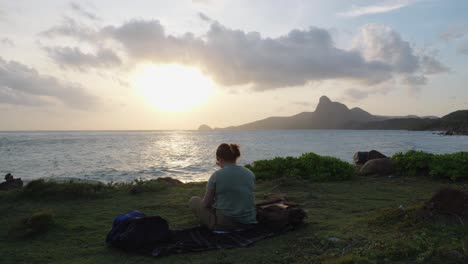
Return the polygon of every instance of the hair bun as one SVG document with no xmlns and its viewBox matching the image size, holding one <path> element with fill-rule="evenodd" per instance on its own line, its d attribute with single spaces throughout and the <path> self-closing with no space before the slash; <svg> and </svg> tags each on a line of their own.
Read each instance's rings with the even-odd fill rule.
<svg viewBox="0 0 468 264">
<path fill-rule="evenodd" d="M 235 162 L 238 157 L 240 157 L 240 154 L 239 145 L 235 144 L 231 144 L 223 143 L 217 148 L 216 155 L 217 157 L 225 160 L 226 161 Z"/>
<path fill-rule="evenodd" d="M 231 151 L 234 155 L 236 158 L 240 157 L 240 153 L 239 146 L 238 144 L 230 144 L 229 146 Z"/>
</svg>

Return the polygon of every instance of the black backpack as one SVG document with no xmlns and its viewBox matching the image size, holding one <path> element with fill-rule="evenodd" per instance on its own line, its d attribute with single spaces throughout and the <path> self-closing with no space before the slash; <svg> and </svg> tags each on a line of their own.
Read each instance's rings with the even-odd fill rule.
<svg viewBox="0 0 468 264">
<path fill-rule="evenodd" d="M 170 232 L 168 224 L 166 220 L 158 216 L 151 216 L 147 217 L 133 217 L 129 218 L 115 226 L 112 229 L 108 234 L 105 241 L 110 245 L 127 251 L 141 251 L 150 246 L 163 242 L 167 242 L 170 237 Z"/>
</svg>

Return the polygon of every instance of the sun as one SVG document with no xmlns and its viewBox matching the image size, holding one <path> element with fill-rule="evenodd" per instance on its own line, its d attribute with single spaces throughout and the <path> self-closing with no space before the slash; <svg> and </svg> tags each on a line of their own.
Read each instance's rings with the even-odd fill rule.
<svg viewBox="0 0 468 264">
<path fill-rule="evenodd" d="M 199 69 L 192 67 L 176 64 L 154 65 L 156 64 L 148 64 L 144 65 L 140 65 L 134 73 L 132 78 L 132 82 L 134 86 L 146 100 L 147 100 L 155 107 L 163 111 L 172 112 L 181 112 L 189 110 L 206 102 L 210 96 L 214 93 L 214 84 L 212 80 L 204 75 Z"/>
</svg>

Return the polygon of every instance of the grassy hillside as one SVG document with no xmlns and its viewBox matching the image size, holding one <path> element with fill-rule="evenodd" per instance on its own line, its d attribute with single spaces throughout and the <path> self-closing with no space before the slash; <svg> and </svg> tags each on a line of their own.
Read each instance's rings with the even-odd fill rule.
<svg viewBox="0 0 468 264">
<path fill-rule="evenodd" d="M 273 193 L 287 193 L 290 199 L 303 205 L 309 215 L 306 226 L 298 230 L 260 242 L 249 248 L 213 251 L 196 254 L 176 255 L 158 259 L 127 254 L 107 247 L 104 242 L 105 235 L 109 231 L 112 220 L 116 215 L 135 209 L 150 215 L 161 215 L 169 221 L 171 228 L 179 228 L 197 225 L 188 209 L 187 202 L 192 195 L 203 195 L 204 183 L 173 186 L 152 182 L 139 184 L 145 191 L 138 195 L 129 195 L 129 185 L 91 187 L 87 185 L 48 185 L 43 183 L 31 189 L 0 193 L 0 233 L 1 263 L 195 263 L 388 263 L 441 263 L 467 263 L 468 230 L 459 223 L 446 224 L 437 222 L 408 222 L 406 217 L 400 217 L 401 208 L 410 208 L 427 200 L 435 191 L 444 186 L 451 186 L 468 191 L 468 185 L 463 183 L 456 184 L 415 177 L 387 178 L 356 177 L 351 180 L 339 182 L 315 183 L 303 180 L 282 178 L 258 183 L 256 195 L 258 201 Z M 20 222 L 38 212 L 50 217 L 51 224 L 45 224 L 35 232 L 25 233 Z"/>
</svg>

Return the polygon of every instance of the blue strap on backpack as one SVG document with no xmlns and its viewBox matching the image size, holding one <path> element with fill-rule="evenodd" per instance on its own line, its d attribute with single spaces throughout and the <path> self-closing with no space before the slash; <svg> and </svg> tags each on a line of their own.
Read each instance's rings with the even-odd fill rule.
<svg viewBox="0 0 468 264">
<path fill-rule="evenodd" d="M 111 230 L 108 234 L 106 238 L 106 242 L 112 245 L 116 244 L 120 240 L 120 236 L 125 232 L 129 224 L 131 219 L 144 217 L 146 216 L 142 213 L 138 211 L 134 210 L 129 212 L 125 214 L 118 215 L 113 221 Z"/>
<path fill-rule="evenodd" d="M 117 216 L 113 221 L 112 228 L 114 228 L 118 225 L 126 221 L 131 218 L 136 217 L 145 217 L 145 214 L 142 213 L 138 211 L 134 210 L 129 212 L 128 213 Z"/>
</svg>

